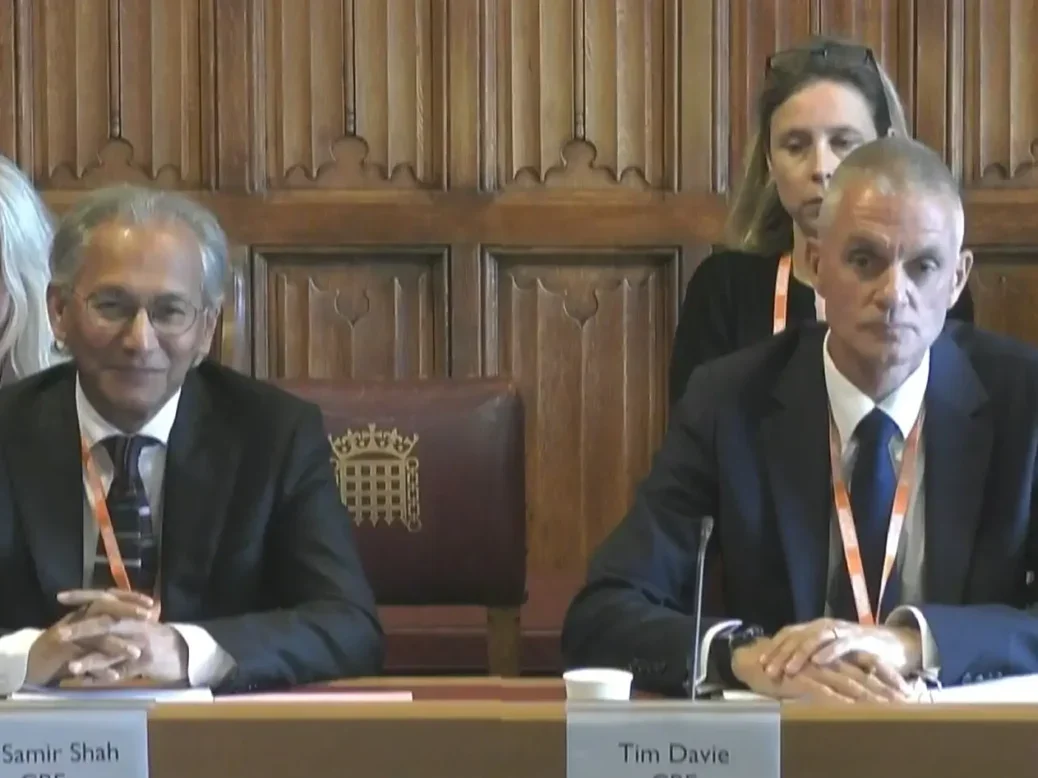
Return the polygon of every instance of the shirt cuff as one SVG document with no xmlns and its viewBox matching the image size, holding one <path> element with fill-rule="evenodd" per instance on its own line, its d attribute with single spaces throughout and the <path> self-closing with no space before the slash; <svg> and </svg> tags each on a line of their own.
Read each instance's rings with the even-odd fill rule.
<svg viewBox="0 0 1038 778">
<path fill-rule="evenodd" d="M 699 661 L 699 666 L 696 671 L 696 676 L 695 680 L 696 688 L 708 682 L 712 684 L 720 684 L 720 677 L 711 677 L 709 670 L 713 665 L 710 661 L 710 650 L 715 639 L 724 633 L 743 624 L 738 620 L 727 620 L 713 625 L 705 632 L 700 646 Z"/>
<path fill-rule="evenodd" d="M 22 689 L 26 681 L 28 661 L 30 651 L 37 638 L 42 634 L 42 630 L 34 629 L 22 629 L 0 637 L 0 696 L 8 696 Z"/>
<path fill-rule="evenodd" d="M 218 644 L 204 628 L 187 624 L 171 624 L 186 643 L 188 655 L 188 682 L 191 687 L 215 687 L 235 668 L 235 661 Z"/>
<path fill-rule="evenodd" d="M 940 660 L 938 648 L 936 642 L 925 618 L 921 611 L 913 606 L 901 606 L 894 609 L 888 617 L 886 624 L 890 626 L 898 626 L 917 627 L 920 633 L 921 649 L 921 670 L 926 673 L 935 673 L 940 671 Z"/>
</svg>

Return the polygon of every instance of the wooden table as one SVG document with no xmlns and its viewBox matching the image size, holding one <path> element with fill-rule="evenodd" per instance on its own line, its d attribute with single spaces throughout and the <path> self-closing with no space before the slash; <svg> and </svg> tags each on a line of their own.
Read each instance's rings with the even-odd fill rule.
<svg viewBox="0 0 1038 778">
<path fill-rule="evenodd" d="M 561 681 L 479 678 L 391 679 L 359 680 L 334 687 L 357 689 L 407 689 L 414 693 L 414 702 L 316 703 L 267 703 L 224 705 L 170 705 L 154 708 L 149 721 L 151 775 L 157 778 L 307 778 L 311 776 L 342 776 L 350 778 L 565 778 L 565 714 Z M 1038 775 L 1038 707 L 989 706 L 819 707 L 800 704 L 783 706 L 782 776 L 801 778 L 1032 778 Z"/>
</svg>

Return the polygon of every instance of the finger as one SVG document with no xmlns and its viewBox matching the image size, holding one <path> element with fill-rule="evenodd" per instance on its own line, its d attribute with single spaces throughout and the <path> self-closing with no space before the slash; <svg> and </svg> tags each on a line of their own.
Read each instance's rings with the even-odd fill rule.
<svg viewBox="0 0 1038 778">
<path fill-rule="evenodd" d="M 768 666 L 774 661 L 775 657 L 779 655 L 783 648 L 789 640 L 794 639 L 797 633 L 805 628 L 803 625 L 795 625 L 782 629 L 771 638 L 771 644 L 767 651 L 762 654 L 760 662 L 764 666 Z"/>
<path fill-rule="evenodd" d="M 89 604 L 99 600 L 115 600 L 134 604 L 149 609 L 155 607 L 155 601 L 146 595 L 136 592 L 123 590 L 115 588 L 101 590 L 85 589 L 68 590 L 58 593 L 57 598 L 62 604 L 75 606 Z"/>
<path fill-rule="evenodd" d="M 802 676 L 797 679 L 797 684 L 801 691 L 797 696 L 797 699 L 814 701 L 818 702 L 853 703 L 857 701 L 855 697 L 845 691 L 815 679 Z"/>
<path fill-rule="evenodd" d="M 132 619 L 140 621 L 157 621 L 157 612 L 154 608 L 150 608 L 114 598 L 109 599 L 97 599 L 86 607 L 86 615 L 95 616 L 105 614 L 117 619 Z"/>
<path fill-rule="evenodd" d="M 815 664 L 825 666 L 845 658 L 851 654 L 862 650 L 861 642 L 857 636 L 842 636 L 819 646 L 809 659 Z"/>
<path fill-rule="evenodd" d="M 866 672 L 853 664 L 842 662 L 832 668 L 824 668 L 821 672 L 821 680 L 842 694 L 861 702 L 887 703 L 901 699 L 898 690 L 885 684 L 876 676 Z"/>
<path fill-rule="evenodd" d="M 870 675 L 887 687 L 896 690 L 899 695 L 907 699 L 913 695 L 914 691 L 912 686 L 901 674 L 897 669 L 883 662 L 873 660 L 868 670 Z"/>
<path fill-rule="evenodd" d="M 844 640 L 837 636 L 837 630 L 833 627 L 813 630 L 805 635 L 787 656 L 781 671 L 788 675 L 794 675 L 802 671 L 815 655 L 831 647 L 833 643 Z"/>
<path fill-rule="evenodd" d="M 71 675 L 79 677 L 84 676 L 95 676 L 114 667 L 122 662 L 126 661 L 126 657 L 112 657 L 99 652 L 91 652 L 68 663 L 68 671 Z"/>
<path fill-rule="evenodd" d="M 56 630 L 56 636 L 61 642 L 71 643 L 104 636 L 115 622 L 111 616 L 102 616 L 89 618 L 63 625 Z"/>
</svg>

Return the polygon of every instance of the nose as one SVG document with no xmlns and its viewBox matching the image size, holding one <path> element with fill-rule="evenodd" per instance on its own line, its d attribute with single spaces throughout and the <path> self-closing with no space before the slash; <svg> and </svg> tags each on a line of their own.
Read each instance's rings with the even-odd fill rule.
<svg viewBox="0 0 1038 778">
<path fill-rule="evenodd" d="M 126 329 L 122 345 L 128 350 L 136 352 L 145 352 L 153 348 L 157 343 L 157 337 L 146 309 L 141 307 Z"/>
<path fill-rule="evenodd" d="M 838 156 L 834 154 L 828 141 L 823 139 L 814 145 L 814 149 L 812 157 L 812 181 L 826 189 L 840 160 Z"/>
<path fill-rule="evenodd" d="M 876 296 L 881 308 L 886 311 L 898 308 L 906 299 L 908 278 L 899 263 L 892 263 L 883 273 L 879 280 L 879 290 Z"/>
</svg>

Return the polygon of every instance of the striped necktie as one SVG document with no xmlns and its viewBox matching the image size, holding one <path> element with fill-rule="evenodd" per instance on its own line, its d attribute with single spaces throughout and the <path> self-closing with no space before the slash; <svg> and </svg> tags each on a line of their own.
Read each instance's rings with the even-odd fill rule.
<svg viewBox="0 0 1038 778">
<path fill-rule="evenodd" d="M 153 594 L 158 568 L 158 544 L 153 525 L 151 508 L 139 470 L 139 457 L 144 448 L 158 442 L 153 439 L 138 435 L 109 437 L 102 441 L 114 464 L 114 476 L 107 495 L 106 502 L 122 558 L 133 590 L 148 595 Z M 94 589 L 114 586 L 103 541 L 99 535 L 95 554 Z"/>
</svg>

